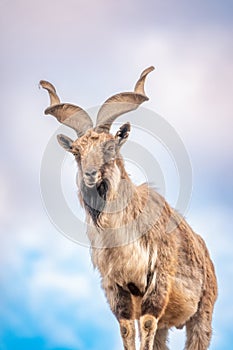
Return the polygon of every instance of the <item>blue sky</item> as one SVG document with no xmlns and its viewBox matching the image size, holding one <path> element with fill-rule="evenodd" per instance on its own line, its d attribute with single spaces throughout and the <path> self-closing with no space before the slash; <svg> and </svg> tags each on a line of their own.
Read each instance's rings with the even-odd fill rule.
<svg viewBox="0 0 233 350">
<path fill-rule="evenodd" d="M 64 100 L 76 103 L 86 109 L 100 104 L 111 94 L 132 88 L 140 72 L 146 67 L 152 65 L 156 66 L 147 83 L 147 92 L 150 100 L 145 107 L 158 113 L 170 123 L 181 137 L 190 156 L 193 172 L 193 189 L 189 210 L 186 214 L 187 220 L 206 241 L 215 264 L 219 283 L 219 294 L 213 321 L 214 333 L 210 350 L 231 349 L 233 314 L 232 296 L 233 262 L 232 228 L 233 224 L 233 185 L 232 181 L 233 165 L 233 106 L 232 99 L 233 77 L 233 5 L 231 1 L 125 1 L 109 2 L 105 0 L 85 2 L 80 0 L 31 2 L 22 0 L 15 2 L 5 0 L 0 3 L 1 77 L 1 121 L 0 224 L 1 243 L 0 248 L 0 346 L 1 350 L 53 349 L 66 350 L 119 349 L 121 344 L 117 323 L 109 310 L 99 284 L 98 274 L 93 271 L 88 249 L 72 242 L 58 232 L 49 220 L 41 200 L 39 178 L 41 161 L 49 139 L 56 132 L 58 125 L 54 119 L 43 115 L 48 99 L 44 92 L 38 89 L 38 82 L 44 78 L 54 83 Z M 75 196 L 75 167 L 71 158 L 66 158 L 63 186 Z M 184 332 L 174 330 L 171 335 L 171 348 L 177 349 L 183 346 Z M 169 187 L 173 187 L 177 184 L 168 175 Z M 128 121 L 131 116 L 123 116 L 121 120 Z"/>
</svg>

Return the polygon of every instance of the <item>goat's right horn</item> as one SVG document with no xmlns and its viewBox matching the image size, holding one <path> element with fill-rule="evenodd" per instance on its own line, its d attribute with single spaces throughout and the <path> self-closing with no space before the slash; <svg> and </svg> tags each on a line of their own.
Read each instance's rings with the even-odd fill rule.
<svg viewBox="0 0 233 350">
<path fill-rule="evenodd" d="M 93 127 L 93 123 L 89 115 L 82 108 L 72 104 L 66 103 L 61 103 L 56 91 L 55 87 L 50 83 L 46 81 L 42 80 L 39 85 L 48 91 L 50 99 L 50 107 L 46 108 L 44 113 L 52 115 L 57 118 L 58 121 L 74 129 L 79 137 L 83 136 L 87 130 Z"/>
<path fill-rule="evenodd" d="M 119 116 L 130 111 L 137 109 L 141 104 L 149 99 L 145 94 L 144 87 L 145 80 L 147 76 L 150 72 L 154 70 L 153 65 L 143 71 L 140 76 L 136 84 L 133 92 L 125 92 L 114 95 L 107 99 L 101 107 L 99 111 L 97 116 L 97 120 L 95 130 L 99 133 L 104 132 L 108 133 L 114 120 Z"/>
</svg>

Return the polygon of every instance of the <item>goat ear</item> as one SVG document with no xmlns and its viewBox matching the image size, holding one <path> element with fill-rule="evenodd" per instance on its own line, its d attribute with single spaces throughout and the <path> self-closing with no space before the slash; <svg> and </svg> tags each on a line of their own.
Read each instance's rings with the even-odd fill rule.
<svg viewBox="0 0 233 350">
<path fill-rule="evenodd" d="M 129 122 L 121 126 L 119 130 L 117 132 L 115 136 L 116 140 L 117 140 L 117 144 L 118 146 L 122 146 L 126 141 L 129 135 L 130 129 L 130 124 Z"/>
<path fill-rule="evenodd" d="M 60 145 L 67 151 L 72 152 L 72 148 L 73 140 L 69 138 L 69 137 L 62 134 L 58 134 L 60 135 L 57 135 L 57 139 Z"/>
</svg>

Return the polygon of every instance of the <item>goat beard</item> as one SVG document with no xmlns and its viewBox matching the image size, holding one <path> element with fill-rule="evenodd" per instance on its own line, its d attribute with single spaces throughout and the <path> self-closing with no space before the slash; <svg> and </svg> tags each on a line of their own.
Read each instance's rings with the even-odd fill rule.
<svg viewBox="0 0 233 350">
<path fill-rule="evenodd" d="M 98 226 L 98 220 L 99 216 L 103 211 L 105 207 L 106 203 L 107 194 L 109 187 L 109 183 L 107 179 L 103 179 L 102 181 L 96 184 L 96 186 L 89 188 L 91 187 L 86 186 L 84 180 L 82 180 L 81 185 L 81 194 L 85 208 L 91 217 L 95 225 Z"/>
</svg>

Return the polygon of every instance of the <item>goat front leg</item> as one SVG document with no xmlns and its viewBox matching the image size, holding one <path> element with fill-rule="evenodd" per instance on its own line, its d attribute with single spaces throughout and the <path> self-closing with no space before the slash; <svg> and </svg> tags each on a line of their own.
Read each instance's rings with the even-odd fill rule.
<svg viewBox="0 0 233 350">
<path fill-rule="evenodd" d="M 163 273 L 159 273 L 161 274 L 154 275 L 150 284 L 142 300 L 141 311 L 141 315 L 139 322 L 140 331 L 141 339 L 141 345 L 140 350 L 151 350 L 155 349 L 156 339 L 155 339 L 157 328 L 158 323 L 164 311 L 168 301 L 168 283 L 167 276 Z"/>
<path fill-rule="evenodd" d="M 124 349 L 127 350 L 134 350 L 136 349 L 135 344 L 135 327 L 134 320 L 120 319 L 119 322 L 120 326 L 121 336 L 123 341 Z"/>
<path fill-rule="evenodd" d="M 135 341 L 135 323 L 133 317 L 133 306 L 132 302 L 131 295 L 128 291 L 124 290 L 121 286 L 117 285 L 117 298 L 115 308 L 115 313 L 119 323 L 120 327 L 121 336 L 123 341 L 124 349 L 127 350 L 136 350 Z"/>
<path fill-rule="evenodd" d="M 136 350 L 135 341 L 135 328 L 133 310 L 133 305 L 131 295 L 129 292 L 119 285 L 111 282 L 107 279 L 102 279 L 102 287 L 104 288 L 108 302 L 113 313 L 117 319 L 119 323 L 120 327 L 120 331 L 124 346 L 124 350 Z"/>
<path fill-rule="evenodd" d="M 141 341 L 140 350 L 153 350 L 153 348 L 154 340 L 157 328 L 157 323 L 158 323 L 157 319 L 153 316 L 149 314 L 144 314 L 146 315 L 141 316 L 139 321 L 139 325 Z"/>
</svg>

